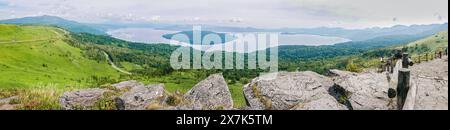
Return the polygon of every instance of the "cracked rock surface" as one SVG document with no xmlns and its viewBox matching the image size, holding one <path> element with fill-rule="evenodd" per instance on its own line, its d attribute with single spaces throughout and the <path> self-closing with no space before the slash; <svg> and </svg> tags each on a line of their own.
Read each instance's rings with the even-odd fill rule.
<svg viewBox="0 0 450 130">
<path fill-rule="evenodd" d="M 291 109 L 300 110 L 343 110 L 347 109 L 345 106 L 337 102 L 336 99 L 331 96 L 328 91 L 334 84 L 330 78 L 320 75 L 314 72 L 281 72 L 264 75 L 252 80 L 251 83 L 244 86 L 244 93 L 251 110 L 262 110 L 266 109 L 275 110 L 287 110 Z"/>
</svg>

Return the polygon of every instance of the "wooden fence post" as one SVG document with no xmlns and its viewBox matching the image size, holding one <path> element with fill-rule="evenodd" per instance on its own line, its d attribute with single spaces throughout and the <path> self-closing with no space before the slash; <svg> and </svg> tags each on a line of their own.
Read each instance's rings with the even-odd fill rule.
<svg viewBox="0 0 450 130">
<path fill-rule="evenodd" d="M 439 51 L 439 59 L 442 59 L 442 51 Z"/>
<path fill-rule="evenodd" d="M 410 69 L 403 68 L 399 70 L 398 78 L 397 91 L 397 108 L 398 110 L 402 110 L 403 107 L 406 100 L 407 96 L 410 86 Z"/>
<path fill-rule="evenodd" d="M 444 51 L 444 55 L 447 56 L 448 54 L 448 47 L 446 47 Z"/>
<path fill-rule="evenodd" d="M 409 68 L 409 54 L 407 53 L 403 53 L 402 58 L 402 68 Z"/>
<path fill-rule="evenodd" d="M 387 72 L 390 73 L 392 73 L 391 69 L 392 71 L 391 67 L 393 63 L 393 58 L 391 57 L 387 59 L 387 62 L 385 66 L 383 67 L 385 67 Z"/>
<path fill-rule="evenodd" d="M 428 62 L 428 60 L 429 56 L 427 52 L 426 54 L 425 58 L 426 56 L 425 61 Z"/>
<path fill-rule="evenodd" d="M 396 64 L 394 58 L 391 59 L 391 64 L 389 65 L 390 73 L 392 74 L 394 72 L 394 68 Z"/>
</svg>

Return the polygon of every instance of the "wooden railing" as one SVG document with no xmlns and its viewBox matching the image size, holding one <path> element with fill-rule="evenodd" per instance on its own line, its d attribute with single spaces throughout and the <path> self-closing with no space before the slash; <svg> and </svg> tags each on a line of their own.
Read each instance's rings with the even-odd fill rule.
<svg viewBox="0 0 450 130">
<path fill-rule="evenodd" d="M 409 63 L 405 62 L 402 64 L 409 64 L 411 65 L 420 63 L 425 62 L 431 61 L 435 59 L 440 59 L 444 56 L 448 56 L 448 47 L 444 48 L 441 48 L 437 50 L 439 51 L 426 52 L 428 53 L 421 54 L 414 56 L 409 56 L 409 54 L 405 55 L 407 56 L 402 56 L 402 58 L 405 57 L 409 57 Z M 396 63 L 398 59 L 393 56 L 388 58 L 387 59 L 387 60 L 382 59 L 381 64 L 379 68 L 380 69 L 379 72 L 388 72 L 393 73 Z M 403 66 L 403 68 L 408 68 L 408 66 Z M 405 61 L 404 59 L 403 61 Z"/>
<path fill-rule="evenodd" d="M 409 107 L 414 107 L 415 96 L 416 90 L 415 92 L 417 86 L 412 86 L 411 81 L 411 69 L 408 67 L 418 63 L 419 63 L 431 61 L 435 59 L 440 59 L 444 56 L 448 56 L 448 47 L 447 47 L 443 49 L 438 49 L 438 51 L 431 52 L 423 54 L 420 54 L 414 57 L 412 57 L 407 53 L 403 53 L 401 58 L 402 62 L 401 68 L 398 67 L 400 66 L 396 66 L 396 64 L 398 59 L 394 57 L 390 57 L 385 63 L 381 65 L 381 72 L 388 72 L 388 75 L 393 76 L 394 76 L 394 70 L 398 70 L 398 76 L 396 90 L 396 95 L 394 96 L 389 96 L 392 97 L 397 97 L 397 110 L 414 109 Z M 405 103 L 408 102 L 408 108 L 405 108 Z M 410 91 L 411 88 L 414 91 Z M 396 69 L 393 68 L 398 68 Z M 410 87 L 415 87 L 413 88 Z"/>
<path fill-rule="evenodd" d="M 419 63 L 426 62 L 436 59 L 440 59 L 444 56 L 448 56 L 448 48 L 444 48 L 443 50 L 439 49 L 438 51 L 431 52 L 420 55 L 420 54 L 417 56 L 412 57 L 414 63 Z M 442 51 L 439 51 L 440 50 Z"/>
</svg>

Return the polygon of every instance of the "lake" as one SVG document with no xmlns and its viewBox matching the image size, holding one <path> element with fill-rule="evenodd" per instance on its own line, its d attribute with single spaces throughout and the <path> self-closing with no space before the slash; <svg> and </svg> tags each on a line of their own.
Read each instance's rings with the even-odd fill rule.
<svg viewBox="0 0 450 130">
<path fill-rule="evenodd" d="M 134 42 L 150 43 L 170 43 L 170 40 L 161 37 L 165 34 L 170 34 L 177 33 L 177 31 L 159 30 L 147 28 L 123 28 L 125 29 L 120 29 L 108 31 L 108 34 L 116 38 Z M 302 45 L 311 46 L 330 45 L 351 41 L 351 40 L 343 38 L 337 37 L 322 36 L 316 35 L 294 34 L 279 34 L 279 45 Z M 190 46 L 197 49 L 207 51 L 218 51 L 222 50 L 220 45 L 202 47 L 185 43 L 178 43 L 178 45 L 186 46 Z M 224 50 L 230 52 L 246 52 L 250 51 L 251 52 L 257 50 L 245 50 L 242 48 L 237 48 L 237 50 Z M 225 46 L 230 46 L 229 43 L 225 43 Z M 231 32 L 226 32 L 229 33 Z"/>
</svg>

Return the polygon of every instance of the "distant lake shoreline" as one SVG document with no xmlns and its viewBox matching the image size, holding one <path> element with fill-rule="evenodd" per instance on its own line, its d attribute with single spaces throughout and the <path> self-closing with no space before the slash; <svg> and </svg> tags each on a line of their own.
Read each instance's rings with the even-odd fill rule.
<svg viewBox="0 0 450 130">
<path fill-rule="evenodd" d="M 115 38 L 116 38 L 133 42 L 150 43 L 168 43 L 171 41 L 163 37 L 162 36 L 166 34 L 177 33 L 177 31 L 159 30 L 148 28 L 123 28 L 121 29 L 111 30 L 107 32 L 110 35 Z"/>
<path fill-rule="evenodd" d="M 150 44 L 157 43 L 165 43 L 170 44 L 170 40 L 164 38 L 163 35 L 168 34 L 179 33 L 176 31 L 163 30 L 159 30 L 148 28 L 125 28 L 121 29 L 117 29 L 106 32 L 113 37 L 116 38 L 129 41 L 136 42 L 146 43 Z M 344 38 L 336 37 L 322 36 L 318 35 L 296 34 L 285 34 L 281 33 L 279 36 L 279 46 L 288 45 L 297 45 L 312 46 L 333 45 L 338 43 L 342 43 L 352 41 Z M 180 44 L 183 46 L 189 46 L 189 44 Z M 231 34 L 231 32 L 226 32 Z M 219 32 L 222 33 L 224 32 Z M 253 51 L 255 50 L 250 50 Z"/>
</svg>

